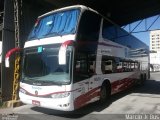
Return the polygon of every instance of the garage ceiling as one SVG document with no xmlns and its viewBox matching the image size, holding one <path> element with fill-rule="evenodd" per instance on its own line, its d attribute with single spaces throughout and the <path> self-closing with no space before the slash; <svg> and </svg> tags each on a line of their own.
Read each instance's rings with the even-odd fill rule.
<svg viewBox="0 0 160 120">
<path fill-rule="evenodd" d="M 138 20 L 153 16 L 159 14 L 160 14 L 160 0 L 62 0 L 44 0 L 47 2 L 53 5 L 58 8 L 70 5 L 79 4 L 85 5 L 90 7 L 96 10 L 104 15 L 109 17 L 118 24 L 120 25 L 124 25 Z"/>
<path fill-rule="evenodd" d="M 44 7 L 45 9 L 47 4 L 49 5 L 47 7 L 50 6 L 49 10 L 62 7 L 71 5 L 80 4 L 88 6 L 94 9 L 113 20 L 116 23 L 120 25 L 123 25 L 134 22 L 135 21 L 149 17 L 159 14 L 160 14 L 160 0 L 21 0 L 24 1 L 30 1 L 31 5 L 34 1 L 34 4 L 37 3 L 41 4 L 42 6 L 46 6 Z M 0 0 L 0 12 L 4 10 L 3 9 L 4 0 Z"/>
</svg>

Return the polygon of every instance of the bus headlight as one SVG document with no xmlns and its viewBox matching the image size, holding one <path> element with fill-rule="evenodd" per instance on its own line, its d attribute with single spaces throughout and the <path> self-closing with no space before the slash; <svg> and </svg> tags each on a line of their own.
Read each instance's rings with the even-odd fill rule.
<svg viewBox="0 0 160 120">
<path fill-rule="evenodd" d="M 68 92 L 66 92 L 62 93 L 52 94 L 51 97 L 56 99 L 57 98 L 63 98 L 67 97 L 72 93 Z"/>
</svg>

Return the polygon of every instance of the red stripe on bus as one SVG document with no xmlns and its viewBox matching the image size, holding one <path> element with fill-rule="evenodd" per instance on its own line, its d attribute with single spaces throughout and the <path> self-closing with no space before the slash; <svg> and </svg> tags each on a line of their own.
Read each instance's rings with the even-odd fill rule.
<svg viewBox="0 0 160 120">
<path fill-rule="evenodd" d="M 68 92 L 73 92 L 80 89 L 81 88 L 74 89 L 76 90 L 66 91 L 62 91 L 49 93 L 41 95 L 37 95 L 29 92 L 23 88 L 21 86 L 20 89 L 23 89 L 26 93 L 24 94 L 37 97 L 45 97 L 49 96 L 53 94 L 58 94 Z M 36 89 L 35 91 L 37 91 Z"/>
<path fill-rule="evenodd" d="M 92 99 L 96 97 L 100 96 L 100 91 L 96 92 L 96 90 L 100 89 L 100 85 L 99 87 L 93 89 L 86 93 L 82 95 L 81 95 L 75 99 L 74 103 L 75 109 L 79 108 L 87 104 L 87 102 L 88 102 Z M 116 93 L 124 90 L 128 88 L 133 85 L 134 85 L 135 79 L 132 78 L 132 76 L 136 75 L 134 74 L 132 75 L 127 78 L 121 79 L 123 80 L 118 80 L 112 83 L 111 84 L 111 88 L 113 93 Z M 117 88 L 119 85 L 120 87 L 117 89 Z"/>
<path fill-rule="evenodd" d="M 97 92 L 98 89 L 100 89 L 100 87 L 97 87 L 93 89 L 86 93 L 81 95 L 74 100 L 74 105 L 75 109 L 77 109 L 83 106 L 93 98 L 98 97 L 96 96 L 100 96 L 100 91 Z"/>
<path fill-rule="evenodd" d="M 132 77 L 136 74 L 134 74 L 132 75 L 127 78 L 121 79 L 123 80 L 118 80 L 112 83 L 111 84 L 111 88 L 112 94 L 122 91 L 126 89 L 135 84 L 135 80 L 137 80 Z"/>
</svg>

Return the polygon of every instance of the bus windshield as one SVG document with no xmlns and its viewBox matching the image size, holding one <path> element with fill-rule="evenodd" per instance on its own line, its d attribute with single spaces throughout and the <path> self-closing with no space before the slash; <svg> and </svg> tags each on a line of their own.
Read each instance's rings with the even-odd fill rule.
<svg viewBox="0 0 160 120">
<path fill-rule="evenodd" d="M 32 30 L 28 38 L 28 40 L 40 39 L 43 38 L 56 36 L 60 36 L 70 34 L 74 34 L 76 32 L 76 28 L 80 12 L 80 10 L 78 9 L 74 9 L 70 10 L 58 12 L 39 18 L 35 24 L 35 25 Z"/>
<path fill-rule="evenodd" d="M 70 81 L 70 64 L 71 50 L 67 50 L 66 55 L 66 64 L 59 64 L 58 58 L 59 60 L 58 53 L 59 49 L 58 48 L 48 47 L 35 47 L 37 48 L 26 50 L 24 52 L 23 68 L 22 73 L 22 82 L 26 82 L 31 84 L 36 83 L 43 84 L 41 85 L 47 84 L 45 85 L 60 84 L 68 84 Z"/>
</svg>

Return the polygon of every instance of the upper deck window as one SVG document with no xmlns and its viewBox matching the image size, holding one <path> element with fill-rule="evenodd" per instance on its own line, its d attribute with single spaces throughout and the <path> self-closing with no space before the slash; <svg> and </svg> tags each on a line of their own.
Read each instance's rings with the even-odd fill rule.
<svg viewBox="0 0 160 120">
<path fill-rule="evenodd" d="M 104 21 L 103 24 L 102 34 L 103 38 L 104 38 L 114 41 L 115 38 L 117 37 L 116 28 L 113 24 L 107 21 Z"/>
<path fill-rule="evenodd" d="M 101 20 L 101 16 L 91 11 L 87 11 L 83 12 L 83 13 L 81 17 L 80 24 L 79 22 L 78 35 L 77 33 L 78 37 L 78 40 L 83 41 L 92 41 L 97 42 L 99 37 L 100 24 Z"/>
<path fill-rule="evenodd" d="M 28 40 L 37 39 L 39 39 L 47 37 L 60 36 L 68 34 L 73 34 L 75 33 L 78 20 L 80 12 L 80 10 L 78 9 L 74 9 L 70 10 L 58 12 L 51 14 L 48 15 L 38 19 L 36 23 L 35 24 L 35 25 L 28 38 Z"/>
</svg>

